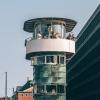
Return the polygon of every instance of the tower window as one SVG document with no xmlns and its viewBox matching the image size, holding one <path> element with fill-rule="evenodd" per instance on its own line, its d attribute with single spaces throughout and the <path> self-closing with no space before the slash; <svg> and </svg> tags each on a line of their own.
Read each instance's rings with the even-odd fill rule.
<svg viewBox="0 0 100 100">
<path fill-rule="evenodd" d="M 37 64 L 44 64 L 45 62 L 45 56 L 41 56 L 37 57 Z"/>
<path fill-rule="evenodd" d="M 54 56 L 47 56 L 46 59 L 46 63 L 54 63 Z"/>
<path fill-rule="evenodd" d="M 41 85 L 37 86 L 37 92 L 40 93 L 44 93 L 44 85 Z"/>
<path fill-rule="evenodd" d="M 55 24 L 54 22 L 54 24 L 50 22 L 50 23 L 45 24 L 47 23 L 40 23 L 35 25 L 35 27 L 33 37 L 36 39 L 49 38 L 63 38 L 65 33 L 66 33 L 66 30 L 64 25 L 62 24 L 57 24 L 59 23 Z"/>
<path fill-rule="evenodd" d="M 47 85 L 46 87 L 47 93 L 52 93 L 52 94 L 56 93 L 56 85 Z"/>
<path fill-rule="evenodd" d="M 60 93 L 64 93 L 64 86 L 62 85 L 58 85 L 57 88 L 57 92 Z"/>
<path fill-rule="evenodd" d="M 65 64 L 65 56 L 57 56 L 57 64 Z"/>
<path fill-rule="evenodd" d="M 64 64 L 65 62 L 65 61 L 64 57 L 60 57 L 60 64 Z"/>
</svg>

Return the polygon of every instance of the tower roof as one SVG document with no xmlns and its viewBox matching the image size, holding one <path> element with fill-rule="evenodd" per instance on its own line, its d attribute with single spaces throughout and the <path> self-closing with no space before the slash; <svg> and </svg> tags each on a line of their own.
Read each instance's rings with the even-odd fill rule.
<svg viewBox="0 0 100 100">
<path fill-rule="evenodd" d="M 38 23 L 46 23 L 59 24 L 64 24 L 66 28 L 66 32 L 68 32 L 72 31 L 75 26 L 77 22 L 71 19 L 64 18 L 52 17 L 45 17 L 43 18 L 38 18 L 32 19 L 25 21 L 24 25 L 24 29 L 23 27 L 24 31 L 26 31 L 32 33 L 34 30 L 35 25 Z"/>
</svg>

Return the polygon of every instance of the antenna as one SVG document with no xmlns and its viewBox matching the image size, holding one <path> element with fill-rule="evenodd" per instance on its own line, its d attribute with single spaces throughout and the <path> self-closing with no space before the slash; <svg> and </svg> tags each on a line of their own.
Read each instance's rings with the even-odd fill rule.
<svg viewBox="0 0 100 100">
<path fill-rule="evenodd" d="M 5 72 L 5 100 L 7 100 L 7 72 Z"/>
</svg>

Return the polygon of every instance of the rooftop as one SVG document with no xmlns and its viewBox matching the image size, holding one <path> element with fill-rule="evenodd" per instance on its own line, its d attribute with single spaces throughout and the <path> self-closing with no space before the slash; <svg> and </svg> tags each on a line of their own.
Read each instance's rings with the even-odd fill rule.
<svg viewBox="0 0 100 100">
<path fill-rule="evenodd" d="M 75 26 L 77 22 L 71 19 L 64 18 L 52 17 L 46 17 L 42 18 L 38 18 L 32 19 L 25 21 L 24 25 L 24 29 L 23 27 L 24 31 L 26 31 L 32 33 L 33 31 L 33 29 L 37 23 L 48 23 L 57 24 L 61 24 L 65 25 L 66 29 L 66 32 L 71 32 L 72 30 Z"/>
</svg>

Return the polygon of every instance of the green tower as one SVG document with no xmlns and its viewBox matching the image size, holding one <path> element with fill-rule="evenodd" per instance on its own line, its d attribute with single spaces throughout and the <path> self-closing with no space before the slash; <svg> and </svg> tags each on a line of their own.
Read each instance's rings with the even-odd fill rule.
<svg viewBox="0 0 100 100">
<path fill-rule="evenodd" d="M 38 18 L 29 20 L 24 23 L 24 30 L 28 32 L 32 33 L 32 37 L 29 38 L 25 40 L 26 52 L 26 59 L 31 61 L 31 65 L 33 66 L 33 94 L 34 100 L 66 100 L 66 90 L 67 84 L 66 69 L 66 65 L 71 56 L 75 53 L 75 43 L 73 34 L 71 32 L 74 27 L 75 27 L 76 23 L 74 20 L 64 18 L 48 17 L 46 18 Z"/>
</svg>

